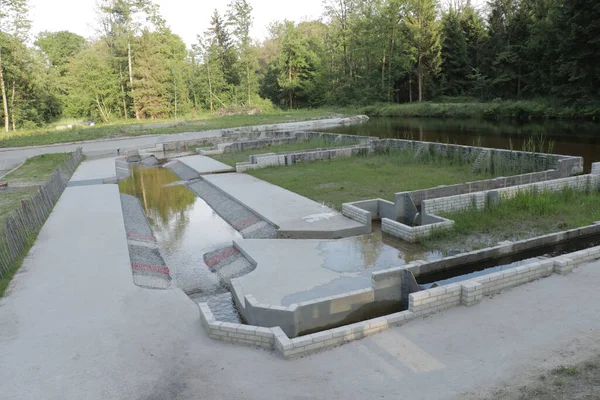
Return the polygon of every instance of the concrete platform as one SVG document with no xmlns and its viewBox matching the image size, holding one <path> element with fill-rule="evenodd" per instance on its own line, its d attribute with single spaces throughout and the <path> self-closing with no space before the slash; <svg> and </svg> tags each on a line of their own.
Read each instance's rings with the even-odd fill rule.
<svg viewBox="0 0 600 400">
<path fill-rule="evenodd" d="M 204 176 L 203 179 L 233 198 L 266 220 L 278 227 L 278 237 L 282 238 L 305 239 L 334 239 L 370 233 L 368 227 L 345 217 L 332 209 L 300 195 L 246 174 L 232 173 Z"/>
<path fill-rule="evenodd" d="M 436 252 L 400 250 L 385 244 L 381 240 L 381 233 L 334 240 L 290 240 L 280 239 L 274 240 L 254 239 L 236 240 L 237 247 L 250 259 L 256 263 L 256 269 L 247 275 L 236 279 L 245 294 L 251 294 L 260 303 L 281 306 L 285 306 L 371 287 L 371 272 L 404 265 L 416 259 L 433 260 L 441 258 L 441 254 Z"/>
<path fill-rule="evenodd" d="M 189 156 L 178 158 L 179 161 L 194 169 L 200 174 L 210 174 L 214 173 L 231 172 L 235 169 L 226 164 L 220 162 L 209 157 L 201 155 L 192 155 L 194 156 Z"/>
<path fill-rule="evenodd" d="M 88 181 L 115 178 L 116 174 L 115 161 L 116 157 L 110 157 L 106 158 L 83 161 L 71 178 L 70 182 L 72 183 L 82 181 Z"/>
</svg>

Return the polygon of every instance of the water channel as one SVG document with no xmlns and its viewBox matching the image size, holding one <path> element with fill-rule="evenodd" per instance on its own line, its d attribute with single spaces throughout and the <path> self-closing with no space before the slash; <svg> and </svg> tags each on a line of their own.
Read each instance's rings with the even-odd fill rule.
<svg viewBox="0 0 600 400">
<path fill-rule="evenodd" d="M 205 202 L 180 181 L 178 177 L 166 169 L 157 167 L 135 169 L 132 177 L 119 185 L 121 192 L 135 196 L 140 200 L 159 244 L 161 253 L 171 272 L 174 284 L 182 289 L 196 302 L 208 302 L 219 321 L 240 322 L 240 318 L 233 304 L 231 294 L 204 262 L 204 254 L 224 246 L 230 245 L 233 240 L 241 239 L 240 234 L 228 224 Z M 524 142 L 533 136 L 538 142 L 542 136 L 546 144 L 553 142 L 553 153 L 584 156 L 586 171 L 590 168 L 591 163 L 600 160 L 600 125 L 592 123 L 569 123 L 558 121 L 543 123 L 500 123 L 470 120 L 462 121 L 435 119 L 372 118 L 368 123 L 357 126 L 346 126 L 327 130 L 331 132 L 460 144 L 520 150 Z M 442 257 L 442 253 L 429 251 L 418 245 L 409 244 L 381 233 L 379 225 L 375 223 L 371 234 L 328 243 L 324 251 L 329 269 L 342 273 L 351 266 L 360 263 L 362 272 L 366 277 L 371 271 L 402 265 L 417 259 L 432 261 Z M 457 281 L 535 261 L 539 257 L 554 255 L 563 248 L 544 248 L 531 253 L 516 255 L 509 259 L 495 260 L 476 266 L 466 266 L 450 273 L 419 278 L 419 282 L 424 289 L 434 282 L 441 284 Z M 568 249 L 579 247 L 571 244 Z"/>
</svg>

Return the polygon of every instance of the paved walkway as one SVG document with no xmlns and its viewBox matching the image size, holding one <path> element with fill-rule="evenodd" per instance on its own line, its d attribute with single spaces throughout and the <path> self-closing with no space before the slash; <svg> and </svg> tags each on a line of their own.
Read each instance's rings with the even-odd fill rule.
<svg viewBox="0 0 600 400">
<path fill-rule="evenodd" d="M 215 186 L 244 205 L 264 219 L 279 227 L 278 234 L 282 238 L 325 239 L 338 238 L 370 233 L 367 227 L 348 218 L 321 204 L 300 195 L 246 174 L 232 173 L 230 174 L 206 175 L 203 179 Z"/>
<path fill-rule="evenodd" d="M 93 185 L 67 188 L 44 227 L 6 296 L 0 300 L 0 398 L 20 400 L 33 399 L 169 399 L 372 399 L 376 398 L 437 400 L 470 397 L 480 399 L 490 386 L 538 374 L 540 370 L 574 362 L 600 352 L 600 280 L 600 262 L 584 265 L 565 277 L 556 275 L 510 290 L 471 308 L 458 307 L 354 343 L 297 360 L 285 361 L 266 351 L 209 340 L 200 324 L 196 305 L 178 290 L 159 291 L 142 289 L 133 285 L 117 185 Z"/>
<path fill-rule="evenodd" d="M 42 154 L 72 152 L 81 146 L 86 155 L 116 155 L 117 150 L 121 150 L 121 155 L 127 150 L 153 147 L 158 143 L 214 137 L 222 137 L 221 129 L 195 132 L 188 132 L 177 134 L 143 136 L 118 139 L 106 139 L 68 144 L 61 144 L 42 146 L 0 149 L 0 169 L 8 170 L 30 157 Z M 266 130 L 278 130 L 287 129 L 291 130 L 324 128 L 339 125 L 341 118 L 295 122 L 235 128 L 228 130 L 244 132 Z"/>
</svg>

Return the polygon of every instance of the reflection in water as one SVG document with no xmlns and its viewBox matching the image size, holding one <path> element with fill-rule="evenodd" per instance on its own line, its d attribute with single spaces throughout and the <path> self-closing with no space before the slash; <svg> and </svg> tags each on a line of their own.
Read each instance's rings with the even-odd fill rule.
<svg viewBox="0 0 600 400">
<path fill-rule="evenodd" d="M 531 137 L 538 138 L 543 135 L 547 145 L 550 140 L 554 142 L 553 153 L 584 157 L 586 171 L 590 170 L 592 162 L 600 161 L 600 124 L 591 122 L 563 121 L 531 122 L 502 122 L 472 119 L 468 120 L 461 120 L 434 118 L 372 118 L 366 124 L 345 126 L 327 129 L 331 132 L 373 136 L 384 138 L 392 138 L 438 142 L 443 142 L 466 145 L 479 145 L 492 148 L 521 150 L 524 141 Z"/>
<path fill-rule="evenodd" d="M 382 234 L 380 221 L 373 221 L 373 230 L 371 234 L 358 236 L 345 239 L 325 241 L 318 246 L 325 259 L 324 267 L 337 272 L 359 272 L 385 269 L 404 265 L 416 260 L 434 261 L 443 257 L 442 253 L 437 251 L 431 251 L 417 244 L 406 242 L 383 233 Z"/>
<path fill-rule="evenodd" d="M 231 300 L 231 296 L 221 284 L 216 274 L 212 273 L 205 264 L 203 258 L 204 254 L 220 247 L 231 245 L 231 241 L 242 238 L 239 233 L 218 216 L 210 206 L 183 184 L 177 184 L 179 178 L 169 170 L 162 168 L 138 168 L 133 170 L 130 178 L 119 183 L 120 192 L 134 196 L 140 199 L 159 245 L 161 254 L 171 271 L 174 284 L 187 293 L 196 293 L 195 298 L 207 301 L 216 312 L 223 316 L 223 320 L 238 320 Z M 228 296 L 229 301 L 223 299 Z"/>
</svg>

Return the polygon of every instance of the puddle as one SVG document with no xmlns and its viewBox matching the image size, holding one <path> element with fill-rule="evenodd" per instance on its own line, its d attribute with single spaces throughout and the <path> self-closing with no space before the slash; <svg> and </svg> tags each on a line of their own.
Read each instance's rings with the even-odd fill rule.
<svg viewBox="0 0 600 400">
<path fill-rule="evenodd" d="M 209 302 L 214 312 L 229 321 L 240 321 L 230 295 L 222 285 L 217 275 L 205 265 L 203 255 L 220 247 L 229 246 L 233 240 L 241 239 L 240 234 L 215 213 L 213 209 L 186 186 L 177 184 L 180 180 L 175 174 L 164 168 L 140 168 L 132 169 L 131 177 L 119 183 L 120 192 L 138 197 L 142 204 L 160 248 L 160 252 L 170 270 L 174 285 L 189 293 L 195 293 L 191 298 Z"/>
<path fill-rule="evenodd" d="M 443 254 L 438 251 L 432 251 L 417 244 L 405 242 L 381 231 L 381 222 L 373 221 L 373 230 L 371 234 L 333 241 L 325 241 L 318 247 L 325 259 L 324 267 L 335 272 L 356 272 L 380 270 L 404 265 L 416 260 L 434 261 L 443 258 Z"/>
</svg>

